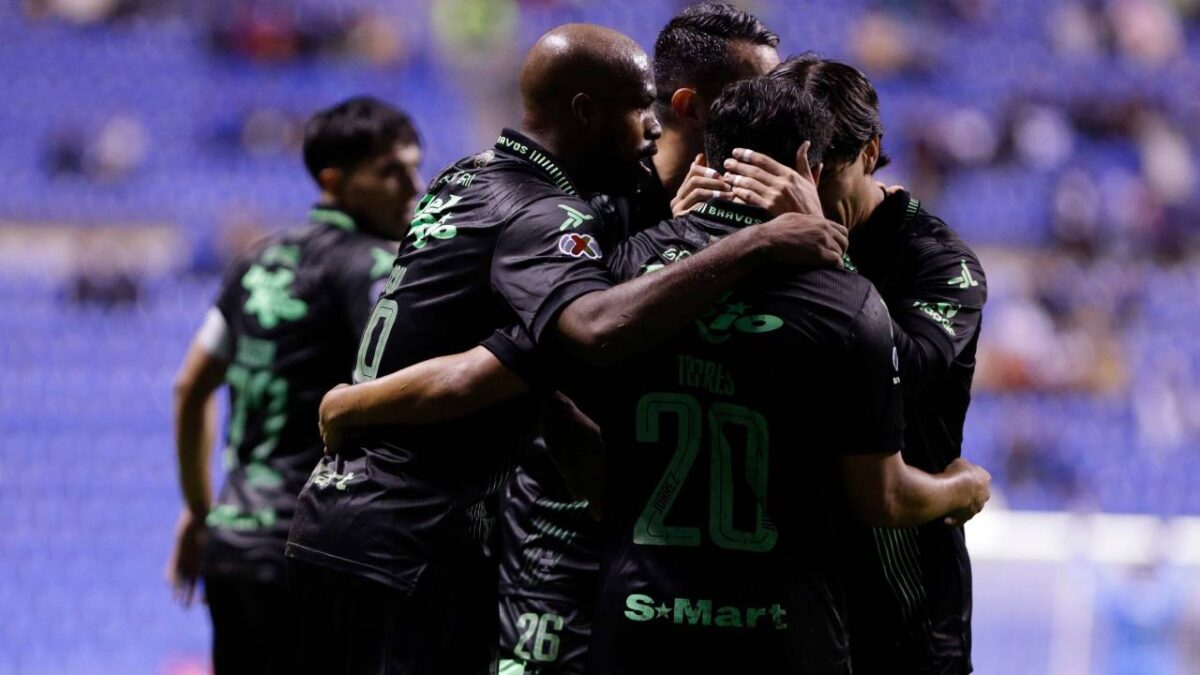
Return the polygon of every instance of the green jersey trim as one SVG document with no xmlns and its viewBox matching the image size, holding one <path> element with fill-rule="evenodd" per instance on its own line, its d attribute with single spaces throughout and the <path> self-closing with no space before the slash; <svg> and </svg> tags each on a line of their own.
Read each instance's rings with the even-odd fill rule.
<svg viewBox="0 0 1200 675">
<path fill-rule="evenodd" d="M 357 227 L 352 217 L 339 210 L 323 207 L 316 207 L 311 209 L 308 216 L 310 222 L 315 223 L 328 225 L 349 231 L 354 231 Z"/>
<path fill-rule="evenodd" d="M 518 156 L 541 171 L 557 186 L 569 195 L 578 196 L 577 191 L 565 172 L 561 169 L 556 161 L 549 152 L 539 146 L 527 137 L 510 129 L 504 129 L 495 144 L 495 149 Z"/>
</svg>

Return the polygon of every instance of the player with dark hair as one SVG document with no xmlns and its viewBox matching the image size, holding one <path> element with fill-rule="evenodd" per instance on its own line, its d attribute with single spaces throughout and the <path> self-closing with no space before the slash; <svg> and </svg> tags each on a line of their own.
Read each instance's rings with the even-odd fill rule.
<svg viewBox="0 0 1200 675">
<path fill-rule="evenodd" d="M 936 476 L 908 466 L 900 459 L 901 429 L 899 382 L 886 307 L 866 279 L 839 268 L 809 268 L 771 276 L 730 294 L 670 342 L 621 369 L 601 375 L 608 387 L 578 387 L 577 402 L 603 429 L 608 462 L 604 510 L 604 564 L 593 636 L 592 673 L 653 673 L 665 671 L 851 673 L 846 617 L 841 539 L 850 511 L 873 525 L 915 525 L 949 515 L 965 520 L 980 509 L 988 497 L 988 473 L 962 459 Z M 820 160 L 830 126 L 821 108 L 791 84 L 766 77 L 733 84 L 714 102 L 705 136 L 707 156 L 720 162 L 737 146 L 787 163 L 803 177 Z M 615 255 L 622 275 L 672 267 L 680 251 L 693 252 L 771 217 L 764 209 L 714 198 L 681 217 L 635 234 Z"/>
<path fill-rule="evenodd" d="M 598 561 L 598 528 L 588 515 L 586 503 L 573 498 L 539 440 L 501 490 L 498 530 L 500 569 L 500 669 L 505 672 L 580 673 L 584 668 Z M 648 170 L 635 196 L 601 195 L 590 201 L 605 220 L 609 236 L 641 229 L 670 217 L 668 191 L 678 188 L 693 156 L 703 149 L 703 127 L 712 98 L 728 81 L 765 73 L 780 61 L 774 47 L 778 40 L 754 16 L 725 4 L 706 3 L 686 8 L 663 28 L 655 48 L 657 107 L 666 118 L 658 153 L 645 162 Z M 398 415 L 396 422 L 419 423 L 462 416 L 477 396 L 501 391 L 494 381 L 471 389 L 466 385 L 470 377 L 504 369 L 502 363 L 481 347 L 452 363 L 440 361 L 406 372 L 414 375 L 411 380 L 399 380 L 399 373 L 349 391 L 332 391 L 322 409 L 324 430 L 335 447 L 342 430 L 368 420 L 385 421 L 390 414 Z M 842 258 L 834 237 L 812 240 L 811 261 L 835 264 Z M 699 171 L 688 177 L 686 187 L 723 184 Z M 454 377 L 435 369 L 445 363 Z M 817 204 L 815 188 L 810 184 L 811 203 Z M 412 397 L 389 402 L 387 396 Z M 659 175 L 672 177 L 664 187 Z M 394 392 L 386 389 L 392 383 L 400 385 Z"/>
<path fill-rule="evenodd" d="M 889 305 L 905 395 L 905 461 L 926 471 L 939 472 L 960 458 L 964 421 L 969 401 L 981 315 L 986 296 L 986 281 L 977 256 L 943 221 L 925 211 L 913 196 L 902 190 L 882 190 L 873 174 L 889 161 L 881 148 L 883 131 L 877 94 L 868 79 L 851 65 L 806 55 L 788 60 L 771 74 L 813 95 L 832 114 L 832 139 L 819 175 L 818 190 L 826 217 L 851 228 L 849 256 L 860 274 L 872 282 Z M 929 673 L 958 675 L 971 672 L 971 570 L 962 527 L 936 521 L 905 529 L 875 529 L 865 534 L 855 560 L 860 569 L 850 595 L 855 673 Z M 771 181 L 792 179 L 790 167 L 744 156 L 726 163 L 728 181 L 744 202 L 762 204 Z"/>
<path fill-rule="evenodd" d="M 703 136 L 711 104 L 727 84 L 766 73 L 780 62 L 776 48 L 780 39 L 754 15 L 724 3 L 707 2 L 687 7 L 667 23 L 655 40 L 654 65 L 656 85 L 656 110 L 663 125 L 663 138 L 660 142 L 660 152 L 654 159 L 655 176 L 661 178 L 660 189 L 654 190 L 656 182 L 651 182 L 647 193 L 649 208 L 643 209 L 640 227 L 650 226 L 671 216 L 667 202 L 689 181 L 684 192 L 690 194 L 693 188 L 720 190 L 721 186 L 712 172 L 689 171 L 689 166 L 703 149 Z M 676 204 L 683 211 L 693 204 Z"/>
<path fill-rule="evenodd" d="M 493 332 L 516 321 L 537 345 L 561 351 L 581 367 L 620 361 L 660 340 L 703 311 L 707 304 L 768 261 L 792 262 L 807 255 L 814 230 L 827 233 L 823 218 L 798 216 L 781 218 L 720 243 L 654 279 L 615 285 L 604 264 L 606 236 L 600 218 L 579 195 L 594 191 L 621 193 L 635 185 L 661 131 L 653 114 L 648 59 L 632 40 L 613 30 L 573 23 L 543 34 L 526 58 L 521 75 L 524 133 L 505 129 L 493 149 L 457 162 L 431 184 L 361 341 L 355 381 L 369 381 L 418 362 L 481 344 L 501 362 L 523 371 L 511 343 Z M 303 644 L 311 648 L 305 665 L 314 672 L 477 672 L 486 668 L 495 645 L 496 570 L 485 554 L 489 528 L 483 502 L 506 478 L 516 454 L 529 446 L 534 408 L 529 398 L 488 406 L 456 424 L 370 428 L 321 462 L 302 491 L 288 546 L 305 611 Z"/>
<path fill-rule="evenodd" d="M 285 591 L 284 549 L 298 493 L 321 456 L 322 442 L 313 421 L 322 395 L 350 372 L 361 333 L 395 254 L 419 189 L 420 145 L 413 125 L 404 113 L 371 98 L 355 98 L 314 115 L 305 126 L 304 159 L 321 194 L 305 228 L 268 237 L 230 265 L 215 302 L 188 351 L 175 383 L 175 432 L 180 481 L 185 500 L 170 570 L 179 598 L 188 605 L 201 575 L 213 625 L 213 664 L 217 673 L 293 673 L 299 666 L 294 643 L 296 609 Z M 223 382 L 229 385 L 231 413 L 226 428 L 226 479 L 214 505 L 210 503 L 209 455 L 214 435 L 214 394 Z"/>
</svg>

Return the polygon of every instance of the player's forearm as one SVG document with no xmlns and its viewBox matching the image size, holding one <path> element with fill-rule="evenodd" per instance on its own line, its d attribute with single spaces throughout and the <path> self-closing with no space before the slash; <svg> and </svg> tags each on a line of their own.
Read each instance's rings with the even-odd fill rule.
<svg viewBox="0 0 1200 675">
<path fill-rule="evenodd" d="M 175 440 L 179 482 L 185 503 L 194 518 L 203 520 L 210 509 L 212 491 L 209 464 L 211 450 L 216 434 L 216 411 L 214 398 L 211 394 L 205 395 L 201 392 L 177 390 L 175 404 Z"/>
<path fill-rule="evenodd" d="M 851 504 L 869 526 L 904 527 L 922 524 L 949 515 L 961 521 L 968 519 L 980 510 L 989 497 L 990 476 L 984 469 L 962 459 L 956 460 L 942 473 L 930 474 L 905 464 L 899 453 L 848 455 L 841 458 L 847 496 Z"/>
<path fill-rule="evenodd" d="M 319 412 L 324 423 L 345 428 L 390 424 L 408 425 L 442 423 L 465 417 L 481 409 L 509 399 L 527 391 L 527 385 L 485 349 L 476 348 L 467 352 L 437 358 L 416 364 L 378 379 L 330 391 L 323 400 Z"/>
<path fill-rule="evenodd" d="M 975 490 L 970 478 L 966 473 L 947 474 L 931 474 L 906 465 L 893 483 L 881 521 L 872 524 L 890 527 L 905 527 L 923 524 L 943 517 L 951 513 L 969 507 Z"/>
<path fill-rule="evenodd" d="M 760 227 L 750 227 L 735 233 L 682 261 L 665 267 L 651 275 L 645 275 L 605 290 L 587 294 L 568 305 L 559 317 L 556 325 L 558 336 L 573 355 L 593 365 L 605 365 L 621 361 L 670 337 L 688 322 L 701 314 L 722 295 L 747 278 L 766 259 L 767 241 L 757 236 Z"/>
</svg>

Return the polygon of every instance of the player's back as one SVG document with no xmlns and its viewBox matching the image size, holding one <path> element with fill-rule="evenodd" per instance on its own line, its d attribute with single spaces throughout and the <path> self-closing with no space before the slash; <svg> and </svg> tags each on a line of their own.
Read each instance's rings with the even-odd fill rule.
<svg viewBox="0 0 1200 675">
<path fill-rule="evenodd" d="M 398 244 L 357 228 L 349 215 L 330 208 L 315 208 L 306 227 L 273 235 L 255 245 L 231 265 L 223 282 L 216 305 L 226 322 L 231 340 L 226 380 L 230 389 L 230 414 L 227 422 L 224 461 L 227 477 L 208 519 L 210 539 L 205 556 L 208 575 L 234 575 L 259 580 L 282 580 L 283 548 L 292 517 L 296 497 L 322 454 L 323 445 L 315 421 L 322 394 L 350 376 L 358 337 L 381 280 L 387 274 Z"/>
<path fill-rule="evenodd" d="M 728 668 L 745 672 L 849 672 L 842 600 L 839 524 L 847 515 L 840 484 L 839 455 L 848 452 L 887 452 L 878 448 L 892 419 L 873 418 L 865 391 L 891 401 L 894 374 L 886 310 L 868 281 L 841 269 L 815 269 L 785 274 L 729 296 L 666 345 L 621 369 L 609 387 L 584 404 L 599 417 L 609 454 L 601 593 L 593 643 L 593 661 L 599 673 Z M 659 227 L 667 236 L 648 235 L 654 246 L 675 257 L 701 234 L 719 235 L 714 223 L 676 222 Z"/>
</svg>

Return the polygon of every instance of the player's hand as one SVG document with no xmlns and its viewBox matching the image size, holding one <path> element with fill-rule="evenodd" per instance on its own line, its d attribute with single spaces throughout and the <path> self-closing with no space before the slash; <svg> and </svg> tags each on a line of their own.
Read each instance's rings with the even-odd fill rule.
<svg viewBox="0 0 1200 675">
<path fill-rule="evenodd" d="M 324 453 L 331 456 L 337 453 L 341 448 L 345 431 L 340 422 L 340 413 L 344 407 L 341 403 L 339 392 L 351 385 L 343 383 L 335 386 L 323 396 L 319 409 L 319 429 L 325 448 Z"/>
<path fill-rule="evenodd" d="M 207 537 L 207 528 L 203 519 L 194 517 L 189 509 L 184 508 L 177 523 L 174 545 L 167 569 L 167 578 L 172 587 L 174 599 L 185 607 L 190 607 L 195 597 L 196 585 L 200 575 L 204 547 Z"/>
<path fill-rule="evenodd" d="M 844 225 L 817 216 L 786 213 L 759 226 L 759 232 L 767 237 L 768 257 L 775 261 L 795 265 L 817 266 L 822 265 L 842 266 L 845 252 L 848 245 L 848 230 Z"/>
<path fill-rule="evenodd" d="M 672 215 L 676 217 L 681 216 L 696 205 L 717 197 L 732 199 L 733 195 L 728 186 L 721 178 L 719 172 L 707 166 L 707 162 L 704 154 L 699 154 L 691 165 L 687 174 L 676 195 L 671 201 L 671 207 Z"/>
<path fill-rule="evenodd" d="M 967 476 L 970 487 L 970 497 L 967 505 L 947 515 L 944 520 L 947 525 L 960 526 L 980 512 L 990 497 L 990 487 L 991 475 L 986 469 L 962 458 L 957 458 L 945 470 L 945 474 L 963 474 Z"/>
<path fill-rule="evenodd" d="M 797 213 L 820 216 L 823 212 L 816 187 L 822 167 L 810 168 L 807 156 L 810 143 L 805 141 L 798 150 L 796 156 L 798 170 L 784 165 L 762 153 L 740 148 L 733 149 L 732 157 L 725 159 L 723 178 L 737 198 L 748 204 L 760 207 L 777 216 L 786 213 Z"/>
</svg>

